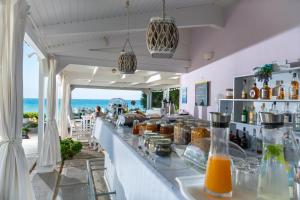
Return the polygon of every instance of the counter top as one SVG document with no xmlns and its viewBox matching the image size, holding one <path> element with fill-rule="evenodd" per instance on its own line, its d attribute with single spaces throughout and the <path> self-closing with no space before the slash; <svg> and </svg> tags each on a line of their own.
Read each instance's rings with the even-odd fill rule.
<svg viewBox="0 0 300 200">
<path fill-rule="evenodd" d="M 98 118 L 96 122 L 95 132 L 94 134 L 97 139 L 101 145 L 108 153 L 113 164 L 117 156 L 123 156 L 114 153 L 116 146 L 114 146 L 110 138 L 108 141 L 108 134 L 113 134 L 113 136 L 120 140 L 121 144 L 129 150 L 131 154 L 139 160 L 142 164 L 145 167 L 155 176 L 159 179 L 160 182 L 170 189 L 175 195 L 179 199 L 184 199 L 180 192 L 179 187 L 175 179 L 177 177 L 187 176 L 200 175 L 196 170 L 186 165 L 182 159 L 174 152 L 168 157 L 160 157 L 153 154 L 146 154 L 140 147 L 140 137 L 131 134 L 131 128 L 125 127 L 116 127 L 115 125 L 100 118 Z"/>
</svg>

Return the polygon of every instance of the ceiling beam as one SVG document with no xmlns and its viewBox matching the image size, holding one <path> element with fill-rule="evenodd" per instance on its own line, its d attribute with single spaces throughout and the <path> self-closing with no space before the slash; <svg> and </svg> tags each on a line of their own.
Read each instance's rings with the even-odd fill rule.
<svg viewBox="0 0 300 200">
<path fill-rule="evenodd" d="M 143 90 L 146 88 L 142 88 L 128 87 L 120 87 L 108 86 L 104 86 L 88 85 L 77 85 L 73 84 L 71 85 L 72 89 L 80 88 L 87 89 L 85 88 L 94 89 L 104 89 L 119 90 Z"/>
<path fill-rule="evenodd" d="M 24 40 L 31 48 L 33 48 L 38 55 L 41 59 L 46 58 L 48 54 L 44 47 L 43 42 L 42 42 L 40 37 L 38 37 L 37 33 L 36 33 L 30 20 L 28 18 L 25 29 L 25 33 Z"/>
<path fill-rule="evenodd" d="M 117 59 L 120 54 L 115 54 L 107 52 L 97 52 L 97 59 L 95 59 L 95 56 L 91 57 L 83 57 L 63 56 L 59 55 L 55 56 L 58 64 L 57 73 L 63 70 L 67 65 L 71 64 L 95 66 L 112 67 L 117 67 Z M 189 60 L 171 59 L 156 59 L 149 56 L 137 56 L 138 64 L 138 69 L 141 70 L 169 72 L 185 73 L 188 66 L 189 68 L 191 64 Z"/>
<path fill-rule="evenodd" d="M 89 34 L 94 33 L 116 33 L 125 32 L 127 29 L 127 20 L 125 16 L 120 16 L 120 17 L 101 19 L 92 20 L 80 22 L 75 22 L 64 24 L 49 25 L 43 27 L 39 27 L 41 33 L 47 37 L 57 37 L 75 35 Z M 187 28 L 208 26 L 211 27 L 220 28 L 224 26 L 223 9 L 219 6 L 211 4 L 206 5 L 176 9 L 168 11 L 167 15 L 171 16 L 176 18 L 176 23 L 179 28 Z M 130 24 L 131 31 L 144 31 L 151 17 L 156 16 L 161 16 L 161 11 L 153 13 L 137 14 L 132 14 L 130 17 Z"/>
</svg>

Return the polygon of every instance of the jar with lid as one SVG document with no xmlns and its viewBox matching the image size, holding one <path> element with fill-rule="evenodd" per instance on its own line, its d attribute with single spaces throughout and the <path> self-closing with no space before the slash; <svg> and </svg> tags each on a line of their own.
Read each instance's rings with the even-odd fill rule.
<svg viewBox="0 0 300 200">
<path fill-rule="evenodd" d="M 184 125 L 181 129 L 180 137 L 179 142 L 180 145 L 188 145 L 191 141 L 191 127 L 187 125 Z"/>
<path fill-rule="evenodd" d="M 174 125 L 174 143 L 176 144 L 180 144 L 181 138 L 181 129 L 183 128 L 184 124 L 181 122 L 177 123 Z"/>
<path fill-rule="evenodd" d="M 227 87 L 226 92 L 225 98 L 228 99 L 233 99 L 233 89 L 232 88 L 228 88 Z"/>
</svg>

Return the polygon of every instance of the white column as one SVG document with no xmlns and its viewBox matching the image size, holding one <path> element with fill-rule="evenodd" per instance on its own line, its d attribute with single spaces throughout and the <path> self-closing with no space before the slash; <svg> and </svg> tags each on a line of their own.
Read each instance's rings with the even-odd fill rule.
<svg viewBox="0 0 300 200">
<path fill-rule="evenodd" d="M 55 118 L 56 114 L 55 115 L 56 109 L 56 60 L 53 58 L 49 58 L 49 72 L 47 90 L 47 122 L 40 153 L 38 162 L 39 166 L 38 171 L 41 172 L 49 172 L 53 171 L 57 163 L 61 161 L 60 143 L 59 139 L 59 135 L 57 125 Z"/>
<path fill-rule="evenodd" d="M 47 59 L 39 59 L 39 88 L 38 97 L 39 95 L 38 112 L 39 116 L 38 121 L 38 152 L 42 151 L 41 150 L 41 145 L 43 141 L 44 129 L 44 68 L 48 63 Z"/>
<path fill-rule="evenodd" d="M 1 0 L 0 3 L 0 200 L 30 200 L 34 199 L 32 188 L 29 176 L 29 172 L 27 162 L 22 144 L 22 132 L 23 106 L 23 43 L 27 16 L 29 7 L 24 0 Z"/>
<path fill-rule="evenodd" d="M 146 92 L 147 96 L 147 109 L 151 109 L 152 107 L 152 91 L 150 90 Z"/>
</svg>

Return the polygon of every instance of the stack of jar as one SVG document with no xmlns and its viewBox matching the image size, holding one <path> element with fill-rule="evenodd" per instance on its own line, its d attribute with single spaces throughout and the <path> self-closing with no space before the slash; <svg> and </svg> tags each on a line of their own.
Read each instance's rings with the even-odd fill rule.
<svg viewBox="0 0 300 200">
<path fill-rule="evenodd" d="M 174 143 L 180 145 L 186 145 L 193 141 L 197 140 L 198 138 L 209 137 L 210 137 L 209 131 L 203 126 L 203 124 L 198 121 L 192 120 L 187 120 L 183 122 L 178 122 L 174 127 Z"/>
</svg>

